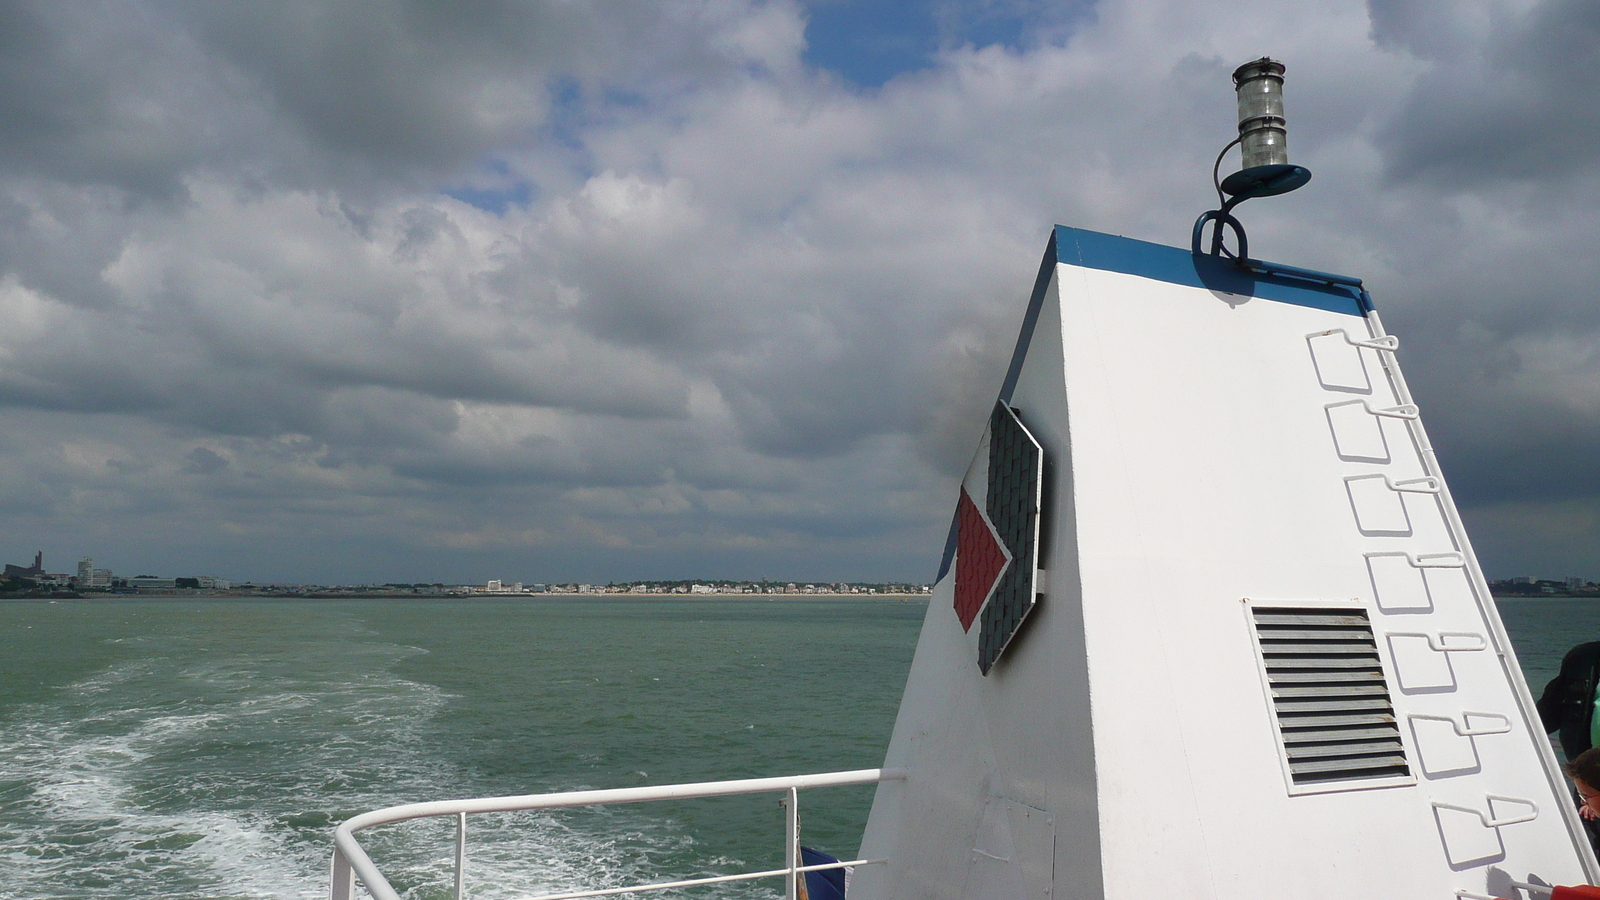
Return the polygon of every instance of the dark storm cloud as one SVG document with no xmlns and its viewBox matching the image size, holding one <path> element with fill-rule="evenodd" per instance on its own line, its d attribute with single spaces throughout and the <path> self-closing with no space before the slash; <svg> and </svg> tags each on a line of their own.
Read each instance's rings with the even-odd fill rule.
<svg viewBox="0 0 1600 900">
<path fill-rule="evenodd" d="M 1469 324 L 1428 342 L 1413 341 L 1402 357 L 1414 375 L 1414 393 L 1426 403 L 1430 431 L 1459 502 L 1466 508 L 1508 503 L 1547 503 L 1600 498 L 1600 384 L 1600 341 L 1593 332 L 1573 331 L 1493 334 Z"/>
<path fill-rule="evenodd" d="M 45 292 L 60 302 L 83 308 L 110 309 L 118 300 L 99 273 L 119 255 L 127 233 L 127 222 L 104 215 L 107 203 L 121 206 L 120 199 L 107 197 L 113 192 L 102 188 L 75 189 L 58 183 L 31 184 L 8 195 L 0 191 L 0 271 L 14 276 L 28 286 Z"/>
<path fill-rule="evenodd" d="M 183 196 L 183 176 L 202 170 L 235 172 L 257 186 L 314 186 L 372 200 L 379 185 L 416 185 L 451 173 L 492 149 L 532 136 L 551 110 L 551 86 L 576 85 L 588 93 L 623 85 L 649 90 L 726 73 L 730 53 L 715 43 L 738 8 L 645 6 L 504 2 L 392 2 L 228 4 L 159 1 L 151 3 L 7 3 L 0 17 L 0 158 L 8 172 L 118 189 L 134 199 L 168 200 Z"/>
<path fill-rule="evenodd" d="M 195 447 L 186 457 L 185 471 L 192 474 L 211 474 L 227 467 L 228 463 L 227 459 L 214 451 L 204 447 Z"/>
<path fill-rule="evenodd" d="M 1557 184 L 1563 179 L 1600 169 L 1600 104 L 1595 104 L 1594 87 L 1600 80 L 1600 6 L 1586 0 L 1544 0 L 1521 12 L 1499 5 L 1466 5 L 1372 0 L 1373 34 L 1379 45 L 1403 50 L 1430 64 L 1404 106 L 1382 133 L 1392 177 L 1399 180 L 1424 179 L 1454 186 L 1491 181 Z"/>
<path fill-rule="evenodd" d="M 219 130 L 206 128 L 209 108 L 222 98 L 203 76 L 204 66 L 181 37 L 163 31 L 149 8 L 125 4 L 7 4 L 0 11 L 0 100 L 0 157 L 9 175 L 27 174 L 79 184 L 109 185 L 141 197 L 167 198 L 181 192 L 180 173 L 217 150 Z M 173 103 L 180 96 L 190 103 Z"/>
<path fill-rule="evenodd" d="M 545 77 L 583 63 L 574 48 L 592 45 L 599 23 L 581 6 L 548 4 L 312 3 L 294 2 L 273 5 L 177 3 L 164 7 L 168 20 L 185 31 L 239 100 L 271 121 L 280 135 L 269 136 L 271 153 L 249 161 L 269 178 L 316 179 L 322 183 L 384 182 L 446 173 L 497 143 L 524 134 L 541 123 L 548 106 Z"/>
</svg>

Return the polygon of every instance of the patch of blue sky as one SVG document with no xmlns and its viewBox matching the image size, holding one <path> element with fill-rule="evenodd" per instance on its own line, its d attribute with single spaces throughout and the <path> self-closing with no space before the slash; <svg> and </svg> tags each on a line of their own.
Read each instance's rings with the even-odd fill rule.
<svg viewBox="0 0 1600 900">
<path fill-rule="evenodd" d="M 533 196 L 533 185 L 526 181 L 520 181 L 505 187 L 483 187 L 461 186 L 445 188 L 442 193 L 455 199 L 498 216 L 503 216 L 512 206 L 527 207 L 531 203 Z"/>
<path fill-rule="evenodd" d="M 876 89 L 900 74 L 930 67 L 941 50 L 970 44 L 979 47 L 998 45 L 1020 50 L 1044 41 L 1064 41 L 1074 28 L 1092 18 L 1096 0 L 902 0 L 893 4 L 875 0 L 808 0 L 805 62 L 834 72 L 858 86 Z"/>
<path fill-rule="evenodd" d="M 881 3 L 870 0 L 814 0 L 808 7 L 805 61 L 814 66 L 832 71 L 862 87 L 879 87 L 897 75 L 927 67 L 938 49 L 938 31 L 934 19 L 927 14 L 930 3 Z"/>
<path fill-rule="evenodd" d="M 546 120 L 540 128 L 540 140 L 554 142 L 569 149 L 581 148 L 584 144 L 582 128 L 595 112 L 592 96 L 587 96 L 580 82 L 574 78 L 565 76 L 552 79 L 548 86 L 550 107 Z M 627 100 L 621 96 L 612 96 L 611 91 L 603 91 L 599 105 L 602 109 L 610 104 L 627 105 Z"/>
<path fill-rule="evenodd" d="M 551 105 L 546 119 L 538 129 L 536 140 L 543 147 L 560 155 L 572 171 L 589 178 L 593 174 L 585 130 L 609 118 L 615 118 L 619 111 L 635 111 L 645 109 L 647 104 L 643 95 L 606 86 L 586 91 L 577 78 L 559 77 L 552 80 L 548 86 Z"/>
</svg>

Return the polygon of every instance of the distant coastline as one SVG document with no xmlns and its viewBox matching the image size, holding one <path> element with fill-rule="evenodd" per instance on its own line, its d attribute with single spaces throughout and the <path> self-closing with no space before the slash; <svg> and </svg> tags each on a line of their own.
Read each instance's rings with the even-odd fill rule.
<svg viewBox="0 0 1600 900">
<path fill-rule="evenodd" d="M 1510 579 L 1491 581 L 1489 585 L 1492 596 L 1496 599 L 1600 599 L 1600 584 L 1578 577 L 1570 577 L 1562 580 L 1522 577 Z"/>
<path fill-rule="evenodd" d="M 231 589 L 227 590 L 187 590 L 156 592 L 110 591 L 64 592 L 0 592 L 0 601 L 79 601 L 146 599 L 152 600 L 191 599 L 303 599 L 326 600 L 351 599 L 450 599 L 463 601 L 512 599 L 530 601 L 545 599 L 646 600 L 749 600 L 782 601 L 816 599 L 870 600 L 887 599 L 903 600 L 928 598 L 928 593 L 909 591 L 858 593 L 827 591 L 761 594 L 737 593 L 658 593 L 550 591 L 533 593 L 390 590 L 288 591 Z"/>
<path fill-rule="evenodd" d="M 471 600 L 512 598 L 525 600 L 582 598 L 619 600 L 680 599 L 724 600 L 879 599 L 927 599 L 931 593 L 916 590 L 844 592 L 835 590 L 787 593 L 683 592 L 635 592 L 624 590 L 505 592 L 466 591 L 455 587 L 440 589 L 400 589 L 377 587 L 354 587 L 335 589 L 298 589 L 273 586 L 252 589 L 248 587 L 223 590 L 193 589 L 158 591 L 0 591 L 0 601 L 147 599 L 394 599 L 419 598 Z M 1524 584 L 1508 591 L 1500 581 L 1491 585 L 1491 597 L 1495 600 L 1547 600 L 1600 599 L 1600 590 L 1552 588 L 1528 590 Z"/>
<path fill-rule="evenodd" d="M 1541 593 L 1537 594 L 1521 593 L 1504 593 L 1491 591 L 1491 597 L 1495 600 L 1559 600 L 1582 599 L 1600 599 L 1600 593 Z"/>
<path fill-rule="evenodd" d="M 933 585 L 902 581 L 881 582 L 841 581 L 802 582 L 770 579 L 686 579 L 611 581 L 604 584 L 578 582 L 529 582 L 488 579 L 483 583 L 307 583 L 236 581 L 212 575 L 167 578 L 153 575 L 119 576 L 110 569 L 95 567 L 92 557 L 80 559 L 76 575 L 47 573 L 40 550 L 29 567 L 7 565 L 0 581 L 0 599 L 79 599 L 96 596 L 229 597 L 441 597 L 560 595 L 626 595 L 841 596 L 929 595 Z"/>
<path fill-rule="evenodd" d="M 708 600 L 769 600 L 837 599 L 858 600 L 887 599 L 927 599 L 931 593 L 913 590 L 858 592 L 827 591 L 763 593 L 710 592 L 706 593 L 662 592 L 634 592 L 623 590 L 512 592 L 465 591 L 455 588 L 437 590 L 419 589 L 347 588 L 334 590 L 266 588 L 237 588 L 222 590 L 195 589 L 158 591 L 0 591 L 0 601 L 54 601 L 132 599 L 393 599 L 420 598 L 470 600 L 495 599 L 517 599 L 526 600 L 579 598 L 617 600 L 687 599 Z M 1498 582 L 1490 588 L 1493 600 L 1545 600 L 1600 599 L 1600 590 L 1567 589 L 1521 590 L 1504 590 Z"/>
</svg>

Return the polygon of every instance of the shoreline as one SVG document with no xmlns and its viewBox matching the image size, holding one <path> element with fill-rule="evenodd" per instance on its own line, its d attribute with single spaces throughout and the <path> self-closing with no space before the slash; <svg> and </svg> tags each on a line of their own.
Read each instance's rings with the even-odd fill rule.
<svg viewBox="0 0 1600 900">
<path fill-rule="evenodd" d="M 747 600 L 786 601 L 811 599 L 856 600 L 891 599 L 901 600 L 930 599 L 930 593 L 852 593 L 824 592 L 785 594 L 726 594 L 555 592 L 529 593 L 473 593 L 373 591 L 332 592 L 202 591 L 177 593 L 122 593 L 94 592 L 79 594 L 0 595 L 0 602 L 61 602 L 127 600 L 185 600 L 274 599 L 336 600 L 419 599 L 468 601 L 490 599 L 541 600 L 546 599 L 647 600 Z M 1600 600 L 1600 595 L 1548 594 L 1490 594 L 1493 601 L 1541 601 Z"/>
<path fill-rule="evenodd" d="M 258 599 L 279 600 L 392 600 L 415 599 L 467 601 L 512 599 L 534 601 L 542 599 L 653 600 L 788 601 L 814 599 L 876 600 L 881 599 L 907 600 L 930 598 L 930 593 L 885 593 L 865 594 L 843 593 L 777 594 L 663 594 L 549 592 L 539 593 L 423 593 L 375 591 L 367 592 L 312 592 L 300 593 L 278 592 L 196 592 L 180 593 L 106 593 L 96 592 L 71 596 L 60 595 L 0 596 L 0 602 L 65 602 L 131 600 L 244 600 Z"/>
<path fill-rule="evenodd" d="M 518 599 L 527 600 L 551 599 L 644 600 L 751 600 L 784 601 L 811 599 L 842 599 L 855 600 L 888 599 L 906 600 L 931 598 L 931 593 L 854 593 L 822 592 L 787 594 L 725 594 L 557 592 L 525 593 L 475 593 L 376 591 L 356 591 L 346 592 L 206 591 L 202 590 L 177 593 L 124 593 L 94 592 L 79 594 L 0 595 L 0 602 L 59 602 L 121 600 L 173 600 L 290 599 L 326 600 L 353 599 L 423 599 L 446 600 Z M 1548 594 L 1490 594 L 1493 601 L 1545 601 L 1600 600 L 1600 595 Z"/>
</svg>

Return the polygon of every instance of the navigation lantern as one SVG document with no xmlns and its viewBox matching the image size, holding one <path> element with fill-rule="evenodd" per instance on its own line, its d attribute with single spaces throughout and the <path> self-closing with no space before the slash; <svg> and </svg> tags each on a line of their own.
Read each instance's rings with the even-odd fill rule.
<svg viewBox="0 0 1600 900">
<path fill-rule="evenodd" d="M 1308 169 L 1288 162 L 1286 122 L 1283 98 L 1285 64 L 1269 57 L 1263 57 L 1238 67 L 1232 75 L 1237 99 L 1239 137 L 1228 144 L 1218 156 L 1213 175 L 1221 207 L 1203 214 L 1194 227 L 1193 252 L 1200 255 L 1204 225 L 1214 223 L 1209 253 L 1246 261 L 1248 254 L 1243 227 L 1231 213 L 1234 207 L 1248 199 L 1284 194 L 1303 186 L 1312 178 Z M 1221 181 L 1215 181 L 1223 158 L 1234 145 L 1240 145 L 1242 168 Z M 1239 248 L 1238 254 L 1230 253 L 1223 245 L 1223 227 L 1234 230 Z"/>
<path fill-rule="evenodd" d="M 1239 66 L 1232 75 L 1238 102 L 1238 129 L 1240 137 L 1243 169 L 1259 166 L 1288 164 L 1286 125 L 1283 101 L 1283 76 L 1286 68 L 1281 62 L 1265 57 Z"/>
</svg>

